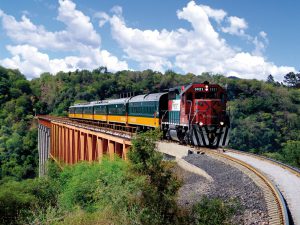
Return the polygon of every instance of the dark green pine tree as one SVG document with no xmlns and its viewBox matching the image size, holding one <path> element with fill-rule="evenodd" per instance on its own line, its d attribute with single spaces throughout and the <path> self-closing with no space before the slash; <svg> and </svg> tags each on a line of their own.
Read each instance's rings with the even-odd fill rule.
<svg viewBox="0 0 300 225">
<path fill-rule="evenodd" d="M 293 88 L 300 88 L 300 73 L 297 73 L 291 72 L 287 74 L 284 77 L 284 83 L 288 84 L 286 85 Z"/>
</svg>

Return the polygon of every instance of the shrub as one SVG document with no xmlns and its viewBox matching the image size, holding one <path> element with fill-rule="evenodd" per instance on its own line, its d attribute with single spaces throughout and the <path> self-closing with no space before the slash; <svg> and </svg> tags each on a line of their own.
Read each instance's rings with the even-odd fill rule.
<svg viewBox="0 0 300 225">
<path fill-rule="evenodd" d="M 112 220 L 119 224 L 133 224 L 138 219 L 136 215 L 143 211 L 142 207 L 139 203 L 141 188 L 144 184 L 145 180 L 143 176 L 132 176 L 128 171 L 128 163 L 119 159 L 112 161 L 104 157 L 101 164 L 97 163 L 91 163 L 84 162 L 71 166 L 65 167 L 59 178 L 62 190 L 59 199 L 59 206 L 66 211 L 72 212 L 77 211 L 83 211 L 89 214 L 94 214 L 97 212 L 109 212 L 101 215 L 106 215 L 105 219 Z"/>
<path fill-rule="evenodd" d="M 224 203 L 221 199 L 213 198 L 215 199 L 210 199 L 206 197 L 204 197 L 201 201 L 193 206 L 192 213 L 190 217 L 190 224 L 201 225 L 216 225 L 216 224 L 220 225 L 231 224 L 230 220 L 234 213 L 237 209 L 238 204 L 237 203 L 233 201 L 226 203 Z"/>
<path fill-rule="evenodd" d="M 26 185 L 25 187 L 22 182 L 10 181 L 0 186 L 0 223 L 3 224 L 17 224 L 18 222 L 17 221 L 22 217 L 26 216 L 27 212 L 26 210 L 30 209 L 36 204 L 37 200 L 35 196 L 26 189 Z"/>
<path fill-rule="evenodd" d="M 284 162 L 285 162 L 293 166 L 298 167 L 300 168 L 300 141 L 293 141 L 291 140 L 289 141 L 283 145 L 283 153 Z"/>
</svg>

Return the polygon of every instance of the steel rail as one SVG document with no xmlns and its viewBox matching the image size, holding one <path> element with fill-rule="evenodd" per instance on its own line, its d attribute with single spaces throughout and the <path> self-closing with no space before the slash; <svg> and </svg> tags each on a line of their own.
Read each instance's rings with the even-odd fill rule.
<svg viewBox="0 0 300 225">
<path fill-rule="evenodd" d="M 300 177 L 300 169 L 296 168 L 281 162 L 267 157 L 265 156 L 259 155 L 252 153 L 239 150 L 230 149 L 228 148 L 224 148 L 225 153 L 226 152 L 230 152 L 240 154 L 251 156 L 256 158 L 259 159 L 263 160 L 268 161 L 273 164 L 279 166 L 284 169 L 289 171 L 299 177 Z"/>
<path fill-rule="evenodd" d="M 256 175 L 261 180 L 256 180 L 256 183 L 262 188 L 267 205 L 269 218 L 269 224 L 272 225 L 272 224 L 289 225 L 289 217 L 287 211 L 287 207 L 285 202 L 279 190 L 275 184 L 265 175 L 260 171 L 252 166 L 240 160 L 225 154 L 209 149 L 198 148 L 198 150 L 204 152 L 208 155 L 213 155 L 219 158 L 224 158 L 237 164 L 247 169 Z M 253 181 L 255 179 L 252 175 Z"/>
</svg>

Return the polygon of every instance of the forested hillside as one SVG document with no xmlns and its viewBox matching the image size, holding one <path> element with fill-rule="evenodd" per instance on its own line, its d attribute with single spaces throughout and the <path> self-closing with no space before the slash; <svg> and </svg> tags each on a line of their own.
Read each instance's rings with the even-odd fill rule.
<svg viewBox="0 0 300 225">
<path fill-rule="evenodd" d="M 0 126 L 0 163 L 1 167 L 0 178 L 8 177 L 20 179 L 36 176 L 37 151 L 36 142 L 37 131 L 33 124 L 33 117 L 35 113 L 44 114 L 67 115 L 68 107 L 76 101 L 91 101 L 109 98 L 116 98 L 129 92 L 137 94 L 162 91 L 174 86 L 207 81 L 227 87 L 232 128 L 230 145 L 232 148 L 259 153 L 266 153 L 270 156 L 289 163 L 295 166 L 300 166 L 300 99 L 299 74 L 290 74 L 285 78 L 289 87 L 274 81 L 271 75 L 267 82 L 234 78 L 227 78 L 221 75 L 214 75 L 207 73 L 197 76 L 193 74 L 181 75 L 168 70 L 164 74 L 150 70 L 138 72 L 132 71 L 122 71 L 115 73 L 110 73 L 104 67 L 91 71 L 86 70 L 71 72 L 61 72 L 55 75 L 44 73 L 39 78 L 29 81 L 17 71 L 0 67 Z"/>
<path fill-rule="evenodd" d="M 0 67 L 0 183 L 2 178 L 10 178 L 18 180 L 34 177 L 36 176 L 37 158 L 37 131 L 33 124 L 33 112 L 37 98 L 32 93 L 30 86 L 30 82 L 21 74 L 15 70 L 11 70 Z"/>
</svg>

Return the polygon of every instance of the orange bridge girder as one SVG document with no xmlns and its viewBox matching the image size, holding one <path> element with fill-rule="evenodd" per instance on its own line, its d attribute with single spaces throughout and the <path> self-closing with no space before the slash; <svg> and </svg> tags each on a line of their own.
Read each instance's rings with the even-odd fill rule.
<svg viewBox="0 0 300 225">
<path fill-rule="evenodd" d="M 131 144 L 131 140 L 121 137 L 111 135 L 87 129 L 87 126 L 81 127 L 70 124 L 63 121 L 60 122 L 56 117 L 55 121 L 52 117 L 42 116 L 38 116 L 38 143 L 39 155 L 39 175 L 44 176 L 46 172 L 46 162 L 50 157 L 56 161 L 61 166 L 65 164 L 74 164 L 81 161 L 89 161 L 89 162 L 101 160 L 104 155 L 108 155 L 112 160 L 116 155 L 127 161 L 127 153 Z"/>
</svg>

